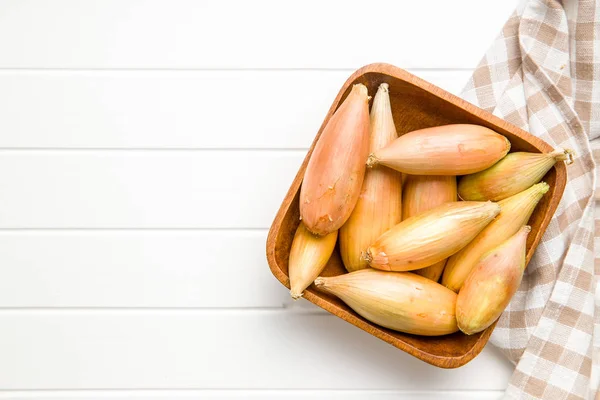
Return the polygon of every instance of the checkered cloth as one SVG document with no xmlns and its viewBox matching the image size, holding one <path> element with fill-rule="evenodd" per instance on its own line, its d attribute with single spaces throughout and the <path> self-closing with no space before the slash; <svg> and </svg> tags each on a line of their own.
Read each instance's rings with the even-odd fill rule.
<svg viewBox="0 0 600 400">
<path fill-rule="evenodd" d="M 577 156 L 575 163 L 568 167 L 568 182 L 561 203 L 524 275 L 522 285 L 498 323 L 491 340 L 517 366 L 504 396 L 508 399 L 600 399 L 600 292 L 596 283 L 600 274 L 600 259 L 594 259 L 594 242 L 600 252 L 600 219 L 594 221 L 594 191 L 596 175 L 593 148 L 600 161 L 600 8 L 594 1 L 572 0 L 525 0 L 518 7 L 473 74 L 463 93 L 463 98 L 528 131 L 556 147 L 573 149 Z"/>
</svg>

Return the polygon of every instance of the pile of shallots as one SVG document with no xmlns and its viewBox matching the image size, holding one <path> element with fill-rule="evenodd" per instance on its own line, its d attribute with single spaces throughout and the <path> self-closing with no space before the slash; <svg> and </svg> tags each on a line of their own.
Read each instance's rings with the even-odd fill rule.
<svg viewBox="0 0 600 400">
<path fill-rule="evenodd" d="M 364 318 L 384 327 L 408 333 L 428 336 L 449 334 L 460 330 L 469 335 L 484 330 L 498 318 L 518 288 L 526 265 L 526 241 L 531 228 L 526 225 L 536 206 L 550 187 L 541 180 L 557 161 L 572 162 L 571 152 L 562 150 L 544 154 L 521 152 L 509 153 L 511 145 L 507 138 L 483 126 L 462 124 L 433 127 L 410 132 L 398 137 L 392 115 L 388 85 L 384 83 L 379 86 L 369 115 L 369 98 L 366 86 L 358 83 L 326 124 L 308 163 L 300 194 L 301 222 L 294 236 L 289 259 L 289 275 L 292 298 L 299 298 L 310 284 L 339 298 Z M 349 273 L 332 277 L 319 277 L 332 254 L 338 239 L 343 264 Z"/>
</svg>

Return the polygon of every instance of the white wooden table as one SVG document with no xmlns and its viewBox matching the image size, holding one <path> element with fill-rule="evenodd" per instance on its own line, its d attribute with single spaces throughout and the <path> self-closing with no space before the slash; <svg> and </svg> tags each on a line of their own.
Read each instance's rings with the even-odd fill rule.
<svg viewBox="0 0 600 400">
<path fill-rule="evenodd" d="M 292 303 L 286 290 L 271 276 L 263 253 L 268 227 L 339 87 L 355 68 L 373 62 L 390 62 L 457 94 L 515 6 L 514 1 L 482 0 L 456 1 L 242 1 L 33 1 L 1 0 L 0 11 L 0 399 L 286 399 L 498 399 L 511 374 L 511 364 L 489 346 L 475 361 L 457 370 L 440 370 L 419 361 L 303 301 Z"/>
</svg>

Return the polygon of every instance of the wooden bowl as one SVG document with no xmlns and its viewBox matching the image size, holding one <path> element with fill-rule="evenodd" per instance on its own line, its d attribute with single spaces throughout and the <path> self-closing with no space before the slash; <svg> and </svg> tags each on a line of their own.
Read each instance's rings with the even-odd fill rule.
<svg viewBox="0 0 600 400">
<path fill-rule="evenodd" d="M 267 243 L 267 256 L 271 271 L 282 284 L 289 288 L 288 259 L 293 237 L 299 222 L 299 193 L 307 163 L 324 127 L 334 112 L 349 93 L 353 84 L 362 83 L 366 85 L 370 95 L 374 95 L 379 85 L 384 82 L 388 83 L 395 124 L 399 135 L 413 130 L 447 124 L 462 123 L 483 125 L 507 137 L 512 145 L 512 151 L 547 152 L 554 150 L 550 145 L 515 126 L 399 68 L 385 64 L 371 64 L 356 71 L 344 84 L 333 103 L 319 131 L 282 204 L 269 232 Z M 402 350 L 430 364 L 444 368 L 456 368 L 472 360 L 483 348 L 493 331 L 495 324 L 479 334 L 468 336 L 460 332 L 438 337 L 425 337 L 398 332 L 381 327 L 361 317 L 336 297 L 323 293 L 311 285 L 304 294 L 304 298 L 348 322 Z M 531 259 L 533 253 L 558 205 L 566 184 L 566 168 L 564 163 L 559 163 L 543 178 L 550 186 L 549 192 L 544 196 L 534 212 L 529 222 L 532 228 L 527 245 L 527 262 Z M 322 275 L 333 276 L 346 273 L 337 248 Z"/>
</svg>

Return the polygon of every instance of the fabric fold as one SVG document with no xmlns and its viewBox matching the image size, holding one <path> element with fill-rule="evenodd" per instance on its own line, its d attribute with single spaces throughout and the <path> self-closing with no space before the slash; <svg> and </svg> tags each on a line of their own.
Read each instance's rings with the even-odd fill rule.
<svg viewBox="0 0 600 400">
<path fill-rule="evenodd" d="M 526 0 L 521 2 L 473 74 L 463 92 L 463 98 L 541 138 L 556 148 L 570 148 L 577 154 L 576 162 L 568 168 L 568 181 L 561 203 L 525 273 L 521 287 L 500 319 L 490 340 L 516 365 L 504 398 L 525 399 L 595 399 L 600 382 L 600 294 L 597 283 L 600 273 L 600 259 L 595 258 L 594 247 L 600 244 L 599 234 L 600 220 L 594 221 L 596 176 L 595 152 L 597 160 L 600 152 L 600 11 L 595 1 Z"/>
</svg>

